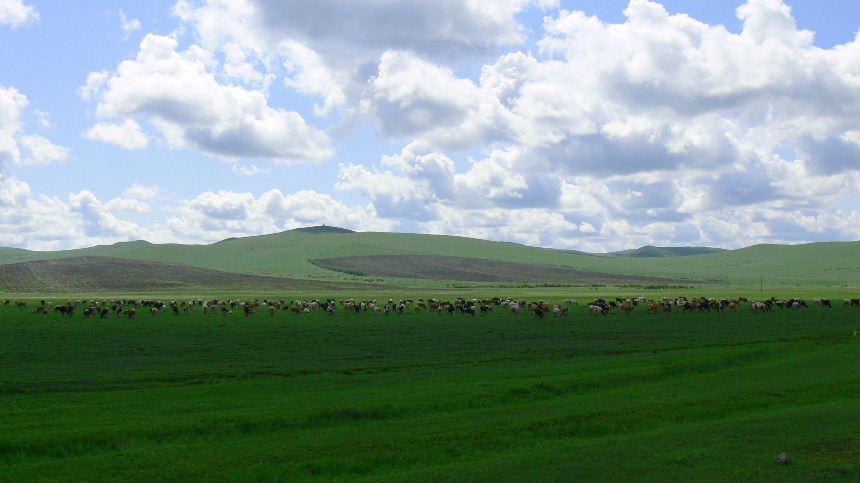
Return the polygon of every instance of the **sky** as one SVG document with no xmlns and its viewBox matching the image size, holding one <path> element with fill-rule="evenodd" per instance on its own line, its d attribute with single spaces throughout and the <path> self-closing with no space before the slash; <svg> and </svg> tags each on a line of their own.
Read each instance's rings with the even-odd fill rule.
<svg viewBox="0 0 860 483">
<path fill-rule="evenodd" d="M 648 245 L 737 248 L 759 243 L 795 243 L 860 239 L 860 8 L 855 0 L 650 1 L 646 0 L 181 0 L 116 1 L 0 0 L 0 246 L 55 250 L 142 239 L 157 243 L 203 243 L 324 224 L 359 230 L 456 235 L 600 253 Z"/>
</svg>

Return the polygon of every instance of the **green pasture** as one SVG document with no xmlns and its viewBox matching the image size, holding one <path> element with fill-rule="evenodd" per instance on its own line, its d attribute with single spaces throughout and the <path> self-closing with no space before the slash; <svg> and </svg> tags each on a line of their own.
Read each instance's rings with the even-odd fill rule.
<svg viewBox="0 0 860 483">
<path fill-rule="evenodd" d="M 500 311 L 477 317 L 410 312 L 403 315 L 338 313 L 334 316 L 260 311 L 251 317 L 192 314 L 84 319 L 79 312 L 71 319 L 0 305 L 0 481 L 858 481 L 860 475 L 859 311 L 837 304 L 831 310 L 811 304 L 809 310 L 778 310 L 766 314 L 749 311 L 655 314 L 592 316 L 580 307 L 565 318 L 516 316 Z M 563 288 L 523 292 L 529 300 L 567 298 Z M 778 466 L 776 456 L 785 450 L 791 461 Z M 580 301 L 593 292 L 582 288 Z"/>
</svg>

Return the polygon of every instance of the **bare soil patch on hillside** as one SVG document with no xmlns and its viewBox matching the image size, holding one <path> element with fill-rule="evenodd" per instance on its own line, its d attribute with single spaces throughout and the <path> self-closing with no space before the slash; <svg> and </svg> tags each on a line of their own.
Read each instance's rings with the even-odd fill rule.
<svg viewBox="0 0 860 483">
<path fill-rule="evenodd" d="M 512 282 L 589 284 L 593 283 L 612 284 L 632 283 L 663 284 L 692 283 L 708 283 L 710 282 L 596 272 L 560 266 L 448 256 L 426 255 L 367 255 L 318 259 L 310 261 L 316 265 L 333 270 L 363 276 L 390 277 L 422 279 L 488 282 Z"/>
</svg>

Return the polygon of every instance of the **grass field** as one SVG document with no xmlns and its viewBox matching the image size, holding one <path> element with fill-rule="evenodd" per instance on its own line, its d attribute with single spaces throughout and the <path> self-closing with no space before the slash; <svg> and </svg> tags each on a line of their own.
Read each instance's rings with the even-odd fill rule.
<svg viewBox="0 0 860 483">
<path fill-rule="evenodd" d="M 857 481 L 860 477 L 860 422 L 858 309 L 838 306 L 830 310 L 813 305 L 808 310 L 755 313 L 634 314 L 594 317 L 577 308 L 566 318 L 539 319 L 498 312 L 477 318 L 428 314 L 383 315 L 259 313 L 251 317 L 190 314 L 98 320 L 29 314 L 26 308 L 0 307 L 0 481 Z M 777 465 L 774 458 L 785 450 L 791 464 Z"/>
</svg>

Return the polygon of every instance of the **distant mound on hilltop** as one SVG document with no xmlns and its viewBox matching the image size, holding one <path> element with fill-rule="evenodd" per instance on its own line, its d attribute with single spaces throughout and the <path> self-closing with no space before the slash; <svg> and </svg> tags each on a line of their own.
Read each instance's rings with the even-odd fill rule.
<svg viewBox="0 0 860 483">
<path fill-rule="evenodd" d="M 297 228 L 289 231 L 318 234 L 323 233 L 356 233 L 352 230 L 338 227 L 331 226 L 322 225 L 316 226 Z"/>
<path fill-rule="evenodd" d="M 610 252 L 608 255 L 620 257 L 663 257 L 686 256 L 700 255 L 725 251 L 725 249 L 708 247 L 666 247 L 645 246 L 638 248 L 614 252 Z"/>
</svg>

